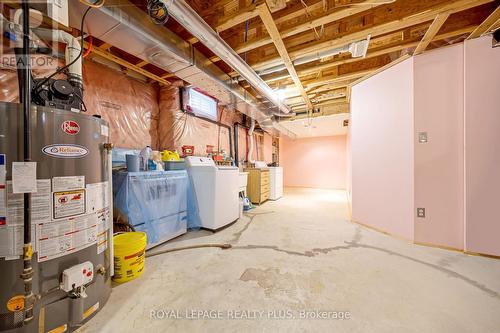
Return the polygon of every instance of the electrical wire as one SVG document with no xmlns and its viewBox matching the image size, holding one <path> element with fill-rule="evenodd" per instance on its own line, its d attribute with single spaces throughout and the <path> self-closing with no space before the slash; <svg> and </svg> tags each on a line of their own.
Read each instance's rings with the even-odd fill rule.
<svg viewBox="0 0 500 333">
<path fill-rule="evenodd" d="M 83 56 L 83 58 L 85 58 L 92 52 L 93 48 L 93 39 L 91 35 L 89 35 L 89 45 L 86 51 Z"/>
<path fill-rule="evenodd" d="M 103 6 L 105 2 L 105 0 L 98 1 L 97 3 L 93 3 L 89 1 L 85 0 L 80 0 L 81 3 L 89 7 L 94 8 L 99 8 Z"/>
<path fill-rule="evenodd" d="M 38 93 L 40 88 L 52 78 L 58 74 L 62 73 L 64 71 L 74 64 L 81 58 L 82 58 L 83 54 L 84 46 L 83 48 L 84 36 L 84 25 L 85 19 L 90 10 L 95 7 L 89 6 L 91 7 L 88 7 L 83 16 L 81 22 L 81 38 L 82 44 L 79 55 L 72 61 L 70 63 L 59 69 L 55 72 L 37 84 L 33 91 L 36 95 Z"/>
</svg>

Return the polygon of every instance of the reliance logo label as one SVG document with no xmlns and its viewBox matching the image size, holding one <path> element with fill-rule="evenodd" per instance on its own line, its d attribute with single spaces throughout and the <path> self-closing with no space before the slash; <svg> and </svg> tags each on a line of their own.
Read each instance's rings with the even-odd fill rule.
<svg viewBox="0 0 500 333">
<path fill-rule="evenodd" d="M 52 157 L 61 158 L 81 158 L 86 156 L 89 154 L 89 150 L 85 147 L 77 145 L 63 144 L 57 144 L 45 146 L 42 150 L 44 154 Z"/>
<path fill-rule="evenodd" d="M 68 121 L 63 122 L 61 126 L 62 130 L 67 134 L 71 135 L 75 135 L 79 133 L 80 131 L 80 127 L 78 123 L 77 122 L 68 120 Z"/>
</svg>

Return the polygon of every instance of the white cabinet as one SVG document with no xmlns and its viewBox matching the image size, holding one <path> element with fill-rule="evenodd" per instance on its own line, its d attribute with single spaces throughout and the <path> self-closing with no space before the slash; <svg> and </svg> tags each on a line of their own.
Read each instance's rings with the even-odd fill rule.
<svg viewBox="0 0 500 333">
<path fill-rule="evenodd" d="M 271 167 L 269 168 L 270 174 L 270 200 L 276 200 L 282 197 L 283 195 L 283 168 L 281 167 Z"/>
</svg>

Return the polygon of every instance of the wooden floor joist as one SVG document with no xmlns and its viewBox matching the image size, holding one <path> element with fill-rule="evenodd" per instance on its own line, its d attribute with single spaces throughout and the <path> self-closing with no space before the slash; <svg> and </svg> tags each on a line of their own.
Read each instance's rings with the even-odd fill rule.
<svg viewBox="0 0 500 333">
<path fill-rule="evenodd" d="M 291 77 L 294 82 L 296 87 L 300 92 L 303 98 L 305 103 L 309 109 L 314 108 L 306 92 L 291 60 L 282 38 L 275 23 L 274 22 L 270 11 L 267 4 L 262 5 L 258 6 L 260 16 L 280 55 Z"/>
<path fill-rule="evenodd" d="M 435 37 L 439 31 L 450 15 L 450 12 L 445 12 L 438 14 L 428 29 L 421 41 L 418 45 L 414 52 L 414 55 L 417 55 L 425 51 L 425 50 Z"/>
<path fill-rule="evenodd" d="M 140 74 L 153 80 L 165 85 L 169 85 L 172 84 L 168 81 L 146 70 L 119 57 L 100 47 L 96 47 L 94 46 L 91 52 L 99 56 L 109 60 L 124 67 Z M 84 42 L 84 48 L 87 49 L 89 48 L 89 44 L 86 42 Z"/>
<path fill-rule="evenodd" d="M 500 6 L 489 16 L 478 26 L 476 30 L 475 29 L 467 39 L 471 39 L 479 37 L 486 33 L 487 33 L 500 26 L 499 21 L 500 23 Z"/>
<path fill-rule="evenodd" d="M 314 43 L 307 47 L 297 48 L 289 53 L 291 59 L 295 60 L 301 57 L 312 55 L 322 51 L 344 46 L 363 39 L 370 34 L 373 37 L 383 35 L 395 31 L 410 27 L 424 22 L 433 20 L 438 13 L 448 12 L 451 14 L 481 5 L 492 2 L 492 0 L 456 0 L 458 1 L 445 2 L 434 6 L 425 11 L 405 17 L 402 19 L 395 20 L 348 34 L 336 39 Z M 281 62 L 280 58 L 278 57 L 251 65 L 253 68 L 258 71 L 274 67 Z"/>
</svg>

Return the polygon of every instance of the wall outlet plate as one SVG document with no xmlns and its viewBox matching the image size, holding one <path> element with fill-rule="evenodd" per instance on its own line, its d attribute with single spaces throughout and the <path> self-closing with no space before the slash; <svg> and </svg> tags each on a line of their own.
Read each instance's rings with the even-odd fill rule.
<svg viewBox="0 0 500 333">
<path fill-rule="evenodd" d="M 421 218 L 425 218 L 426 215 L 425 208 L 417 208 L 417 217 Z"/>
<path fill-rule="evenodd" d="M 428 136 L 427 132 L 420 132 L 419 131 L 418 136 L 419 143 L 427 143 L 428 141 Z"/>
</svg>

